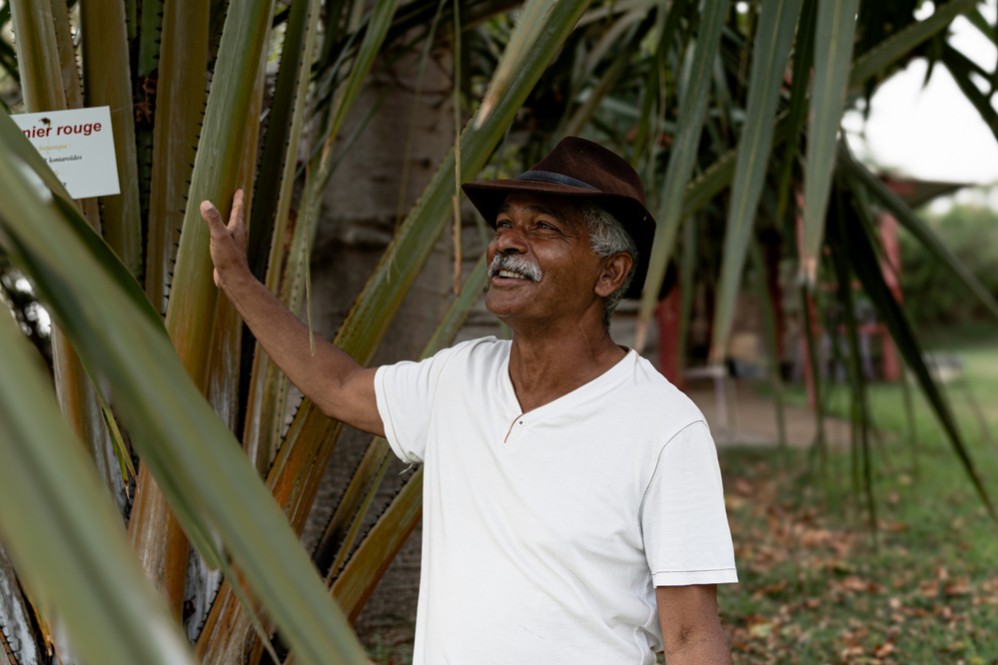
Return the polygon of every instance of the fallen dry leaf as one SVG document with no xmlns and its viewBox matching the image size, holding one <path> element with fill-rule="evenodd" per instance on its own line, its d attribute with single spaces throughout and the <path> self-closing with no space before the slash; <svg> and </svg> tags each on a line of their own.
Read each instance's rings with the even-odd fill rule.
<svg viewBox="0 0 998 665">
<path fill-rule="evenodd" d="M 874 649 L 873 655 L 878 658 L 882 659 L 887 657 L 892 654 L 896 651 L 896 646 L 892 643 L 889 642 L 884 644 L 876 646 Z"/>
</svg>

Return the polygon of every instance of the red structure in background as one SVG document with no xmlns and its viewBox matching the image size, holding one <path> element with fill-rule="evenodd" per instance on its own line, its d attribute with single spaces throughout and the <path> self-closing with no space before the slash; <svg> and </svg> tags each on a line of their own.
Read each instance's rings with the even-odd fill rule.
<svg viewBox="0 0 998 665">
<path fill-rule="evenodd" d="M 900 303 L 902 299 L 900 280 L 901 261 L 900 256 L 900 246 L 897 235 L 897 221 L 891 213 L 884 212 L 879 215 L 879 228 L 884 257 L 881 267 L 885 282 L 896 300 Z M 901 371 L 896 348 L 884 324 L 877 322 L 869 322 L 858 325 L 858 333 L 878 342 L 881 353 L 880 378 L 887 382 L 895 382 L 901 379 Z M 816 408 L 816 396 L 814 382 L 814 365 L 805 336 L 802 335 L 799 341 L 809 408 Z M 821 339 L 821 328 L 816 306 L 812 297 L 807 295 L 808 316 L 811 326 L 811 338 L 815 340 Z M 797 218 L 798 240 L 802 237 L 803 219 Z M 887 182 L 892 189 L 903 187 L 905 183 Z"/>
<path fill-rule="evenodd" d="M 670 381 L 681 388 L 685 385 L 684 369 L 679 357 L 679 338 L 681 310 L 681 286 L 677 283 L 670 289 L 666 298 L 659 303 L 656 313 L 659 332 L 660 370 Z M 883 211 L 879 218 L 880 237 L 884 253 L 882 269 L 886 284 L 899 303 L 903 300 L 900 282 L 901 261 L 897 219 L 889 213 Z M 885 177 L 884 182 L 896 194 L 915 208 L 938 196 L 958 189 L 963 185 L 956 183 L 897 180 Z M 877 321 L 860 325 L 859 332 L 878 342 L 880 351 L 880 376 L 884 381 L 895 382 L 901 379 L 901 368 L 896 348 L 885 326 Z M 768 289 L 777 319 L 777 347 L 781 357 L 785 338 L 781 291 L 778 267 L 779 257 L 778 250 L 767 244 Z M 803 333 L 799 342 L 809 406 L 815 408 L 814 368 Z M 820 340 L 821 329 L 814 300 L 808 295 L 807 302 L 812 329 L 812 339 Z M 798 245 L 802 235 L 802 219 L 798 218 Z"/>
<path fill-rule="evenodd" d="M 681 320 L 681 292 L 678 282 L 669 291 L 664 300 L 660 301 L 656 309 L 656 321 L 659 333 L 659 371 L 672 383 L 682 390 L 685 386 L 685 381 L 683 375 L 679 344 Z"/>
</svg>

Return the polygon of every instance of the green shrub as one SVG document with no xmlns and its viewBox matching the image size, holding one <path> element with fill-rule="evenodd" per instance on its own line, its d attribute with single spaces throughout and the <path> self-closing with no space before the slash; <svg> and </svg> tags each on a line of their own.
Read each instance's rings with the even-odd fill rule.
<svg viewBox="0 0 998 665">
<path fill-rule="evenodd" d="M 916 326 L 934 328 L 973 321 L 987 316 L 986 310 L 980 302 L 969 296 L 966 289 L 915 240 L 906 234 L 900 237 L 902 268 L 900 279 L 904 295 L 905 307 Z M 998 212 L 983 207 L 971 206 L 956 206 L 942 216 L 927 219 L 928 223 L 961 264 L 973 274 L 994 295 L 998 298 Z"/>
</svg>

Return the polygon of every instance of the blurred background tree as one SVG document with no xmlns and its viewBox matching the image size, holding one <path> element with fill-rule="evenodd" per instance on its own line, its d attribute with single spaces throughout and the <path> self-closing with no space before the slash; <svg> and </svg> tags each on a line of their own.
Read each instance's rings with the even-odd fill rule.
<svg viewBox="0 0 998 665">
<path fill-rule="evenodd" d="M 978 300 L 967 298 L 965 292 L 921 245 L 907 236 L 901 236 L 901 254 L 903 263 L 901 281 L 904 292 L 918 296 L 908 300 L 906 308 L 914 324 L 920 329 L 931 330 L 990 320 L 991 314 Z M 946 245 L 957 260 L 971 272 L 994 297 L 998 298 L 998 214 L 993 210 L 981 206 L 955 205 L 943 214 L 926 214 L 926 223 Z"/>
</svg>

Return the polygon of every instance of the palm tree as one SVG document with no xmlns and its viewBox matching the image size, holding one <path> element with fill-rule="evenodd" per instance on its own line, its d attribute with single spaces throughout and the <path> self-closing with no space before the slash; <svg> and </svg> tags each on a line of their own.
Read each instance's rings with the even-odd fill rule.
<svg viewBox="0 0 998 665">
<path fill-rule="evenodd" d="M 794 253 L 799 193 L 803 225 L 800 273 L 807 290 L 828 274 L 840 285 L 859 278 L 945 426 L 974 483 L 985 497 L 948 406 L 926 370 L 912 329 L 882 280 L 871 223 L 873 206 L 889 210 L 996 314 L 998 307 L 918 219 L 837 141 L 839 120 L 850 96 L 865 93 L 913 56 L 928 54 L 967 82 L 978 72 L 945 42 L 945 29 L 961 13 L 983 23 L 972 0 L 940 2 L 930 18 L 914 21 L 915 2 L 858 5 L 857 0 L 763 0 L 730 7 L 727 0 L 598 2 L 366 2 L 154 0 L 106 3 L 15 0 L 0 8 L 0 25 L 13 25 L 16 49 L 0 41 L 0 66 L 17 78 L 26 111 L 108 105 L 112 109 L 123 194 L 96 201 L 73 201 L 10 120 L 0 111 L 0 242 L 52 313 L 55 393 L 15 325 L 0 322 L 5 372 L 0 379 L 0 535 L 14 565 L 0 559 L 0 623 L 6 658 L 17 665 L 49 662 L 49 644 L 58 644 L 64 661 L 119 663 L 284 661 L 364 663 L 363 653 L 348 624 L 418 520 L 421 474 L 413 473 L 363 539 L 359 533 L 389 452 L 383 440 L 370 442 L 316 548 L 316 565 L 298 542 L 341 429 L 304 401 L 284 428 L 288 388 L 212 288 L 205 229 L 196 212 L 201 199 L 226 202 L 238 186 L 251 193 L 250 246 L 254 270 L 295 310 L 304 306 L 308 256 L 327 183 L 363 128 L 370 97 L 357 101 L 374 63 L 446 48 L 453 56 L 456 101 L 453 143 L 415 204 L 406 213 L 334 338 L 362 363 L 370 360 L 436 242 L 458 211 L 456 183 L 474 177 L 488 162 L 498 172 L 522 170 L 562 133 L 589 134 L 626 154 L 644 175 L 660 227 L 640 315 L 644 331 L 671 259 L 688 282 L 701 269 L 716 286 L 713 358 L 726 341 L 744 268 L 762 230 L 781 239 L 781 252 Z M 476 298 L 484 278 L 480 268 L 467 273 L 424 351 L 445 346 Z M 693 257 L 708 244 L 716 246 L 717 263 L 696 266 Z M 848 305 L 850 288 L 834 296 Z M 351 110 L 362 121 L 344 124 Z"/>
</svg>

